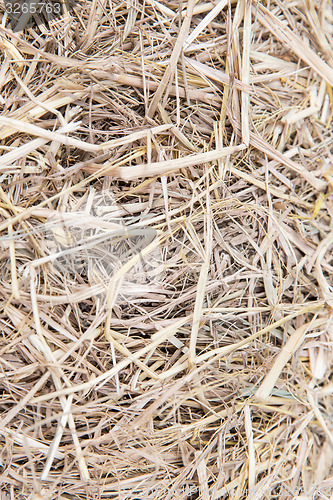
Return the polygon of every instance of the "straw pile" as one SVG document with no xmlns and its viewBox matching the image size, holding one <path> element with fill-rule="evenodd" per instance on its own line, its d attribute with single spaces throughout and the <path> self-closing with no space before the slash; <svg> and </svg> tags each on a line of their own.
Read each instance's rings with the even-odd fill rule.
<svg viewBox="0 0 333 500">
<path fill-rule="evenodd" d="M 260 1 L 254 0 L 199 2 L 93 0 L 64 6 L 64 15 L 47 23 L 41 17 L 16 34 L 2 5 L 0 96 L 1 335 L 0 356 L 1 411 L 0 434 L 1 499 L 240 499 L 333 499 L 333 369 L 332 353 L 333 331 L 333 225 L 332 167 L 333 151 L 333 14 L 330 0 Z"/>
</svg>

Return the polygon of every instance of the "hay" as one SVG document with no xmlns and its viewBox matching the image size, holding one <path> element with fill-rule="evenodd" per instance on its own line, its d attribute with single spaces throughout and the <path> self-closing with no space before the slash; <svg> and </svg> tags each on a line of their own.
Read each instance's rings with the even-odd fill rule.
<svg viewBox="0 0 333 500">
<path fill-rule="evenodd" d="M 63 1 L 63 15 L 47 23 L 22 17 L 18 32 L 1 5 L 0 136 L 1 373 L 0 470 L 1 499 L 186 499 L 190 500 L 333 499 L 332 343 L 333 339 L 333 205 L 332 188 L 333 130 L 333 10 L 331 1 L 297 0 L 291 2 L 246 0 L 184 3 L 92 0 L 71 5 Z"/>
</svg>

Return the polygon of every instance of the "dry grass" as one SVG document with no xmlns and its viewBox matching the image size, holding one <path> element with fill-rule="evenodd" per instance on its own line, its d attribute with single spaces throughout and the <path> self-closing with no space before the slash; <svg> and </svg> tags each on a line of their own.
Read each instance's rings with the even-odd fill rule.
<svg viewBox="0 0 333 500">
<path fill-rule="evenodd" d="M 0 246 L 1 312 L 0 375 L 1 397 L 0 443 L 1 499 L 67 499 L 308 500 L 333 499 L 333 257 L 333 124 L 333 8 L 331 0 L 260 1 L 254 0 L 195 2 L 85 0 L 73 6 L 64 1 L 65 15 L 49 24 L 30 25 L 16 34 L 1 5 L 0 134 Z"/>
</svg>

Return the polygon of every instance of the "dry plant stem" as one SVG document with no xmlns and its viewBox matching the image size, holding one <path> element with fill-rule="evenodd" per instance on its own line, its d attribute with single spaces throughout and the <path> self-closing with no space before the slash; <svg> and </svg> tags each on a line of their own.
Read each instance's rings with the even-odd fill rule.
<svg viewBox="0 0 333 500">
<path fill-rule="evenodd" d="M 199 152 L 199 149 L 189 141 L 187 137 L 181 131 L 178 127 L 174 126 L 172 126 L 171 130 L 180 142 L 187 148 L 191 151 L 195 152 Z M 167 124 L 173 125 L 171 120 L 166 111 L 160 103 L 158 105 L 158 110 L 160 114 L 163 121 Z"/>
<path fill-rule="evenodd" d="M 238 178 L 243 179 L 252 184 L 258 187 L 264 191 L 266 191 L 266 187 L 265 182 L 258 179 L 251 175 L 236 168 L 231 166 L 229 168 L 230 172 Z M 277 189 L 273 187 L 270 187 L 270 191 L 272 195 L 276 196 L 282 199 L 288 200 L 294 203 L 296 203 L 305 208 L 310 209 L 313 207 L 310 204 L 305 202 L 300 198 L 290 195 L 286 193 L 281 189 Z"/>
<path fill-rule="evenodd" d="M 8 234 L 10 238 L 9 246 L 10 254 L 11 265 L 12 291 L 13 296 L 17 301 L 20 297 L 20 295 L 18 285 L 16 265 L 15 249 L 15 245 L 13 237 L 13 229 L 11 223 L 8 228 Z"/>
<path fill-rule="evenodd" d="M 14 441 L 15 442 L 22 446 L 27 445 L 31 450 L 36 450 L 46 455 L 50 448 L 43 443 L 24 434 L 15 430 L 5 428 L 0 430 L 0 434 L 7 435 L 11 436 Z M 55 455 L 55 458 L 60 459 L 60 460 L 64 458 L 64 454 L 58 451 Z"/>
<path fill-rule="evenodd" d="M 195 166 L 214 161 L 234 153 L 236 153 L 244 149 L 245 145 L 241 145 L 237 146 L 233 146 L 207 152 L 208 153 L 200 153 L 171 160 L 166 160 L 159 162 L 153 162 L 149 164 L 141 164 L 131 167 L 119 167 L 116 165 L 112 165 L 109 175 L 113 177 L 128 181 L 144 177 L 153 177 L 162 175 L 191 166 Z M 84 169 L 90 172 L 95 172 L 103 169 L 99 166 L 91 168 Z M 105 165 L 103 168 L 104 175 L 108 175 L 107 167 Z"/>
<path fill-rule="evenodd" d="M 44 92 L 38 99 L 43 103 L 37 106 L 32 102 L 28 102 L 28 104 L 19 108 L 13 112 L 11 118 L 7 117 L 2 117 L 2 122 L 7 121 L 8 126 L 5 126 L 0 129 L 0 139 L 5 139 L 18 132 L 21 128 L 20 121 L 22 125 L 22 130 L 26 130 L 29 135 L 29 131 L 26 127 L 27 123 L 42 117 L 47 113 L 46 108 L 51 108 L 53 109 L 52 113 L 58 117 L 57 109 L 70 104 L 77 99 L 83 96 L 85 92 L 75 90 L 69 95 L 57 95 L 57 87 L 53 90 Z M 12 123 L 17 125 L 11 126 L 9 120 L 14 120 Z M 38 136 L 40 131 L 40 127 L 37 127 L 37 135 Z M 47 135 L 47 140 L 51 136 Z M 47 133 L 48 130 L 42 129 Z M 30 134 L 34 135 L 32 130 Z M 72 126 L 79 126 L 77 124 Z"/>
<path fill-rule="evenodd" d="M 8 153 L 1 155 L 0 160 L 0 167 L 7 167 L 22 157 L 28 155 L 32 152 L 38 149 L 50 140 L 40 138 L 39 139 L 35 139 L 19 147 Z M 58 129 L 60 133 L 66 133 L 73 132 L 78 129 L 79 124 L 75 123 L 72 123 Z"/>
<path fill-rule="evenodd" d="M 147 131 L 138 132 L 129 137 L 123 139 L 110 141 L 100 145 L 91 144 L 72 138 L 68 137 L 57 132 L 51 132 L 31 124 L 26 124 L 18 120 L 15 120 L 1 116 L 0 119 L 0 124 L 3 124 L 25 133 L 38 136 L 49 141 L 54 141 L 67 146 L 76 147 L 84 151 L 93 152 L 100 152 L 117 147 L 120 144 L 125 144 L 147 136 Z M 163 125 L 156 128 L 155 132 L 159 133 L 169 129 L 170 125 Z"/>
<path fill-rule="evenodd" d="M 198 332 L 199 332 L 200 323 L 202 316 L 202 310 L 204 303 L 208 278 L 212 247 L 212 226 L 211 213 L 209 207 L 209 199 L 207 199 L 207 213 L 205 219 L 206 219 L 205 244 L 205 258 L 201 268 L 197 287 L 193 318 L 188 356 L 188 360 L 189 368 L 192 369 L 196 363 L 196 349 Z"/>
<path fill-rule="evenodd" d="M 145 89 L 146 88 L 152 91 L 156 91 L 160 85 L 156 82 L 152 81 L 148 81 L 145 86 L 142 78 L 135 76 L 130 76 L 121 74 L 111 73 L 104 71 L 94 70 L 90 73 L 98 78 L 102 78 L 109 82 L 116 83 L 120 85 L 127 85 L 131 87 L 141 88 Z M 178 89 L 179 96 L 183 98 L 187 97 L 191 100 L 196 100 L 216 106 L 220 106 L 221 99 L 213 93 L 202 90 L 200 88 L 196 89 L 191 88 L 186 92 L 184 88 L 180 87 Z M 169 89 L 170 95 L 175 96 L 177 95 L 176 86 L 171 85 Z"/>
<path fill-rule="evenodd" d="M 184 49 L 188 48 L 189 44 L 190 46 L 202 32 L 224 8 L 228 4 L 227 0 L 220 0 L 208 13 L 202 20 L 198 25 L 187 38 L 184 44 Z"/>
<path fill-rule="evenodd" d="M 107 333 L 106 331 L 106 336 L 109 341 L 114 345 L 114 347 L 126 357 L 130 359 L 144 372 L 151 378 L 155 380 L 160 380 L 160 376 L 142 362 L 134 357 L 133 357 L 131 352 L 126 347 L 121 344 L 115 339 L 115 335 L 118 333 L 110 328 Z M 109 321 L 111 323 L 111 315 Z"/>
<path fill-rule="evenodd" d="M 171 19 L 176 15 L 174 11 L 170 9 L 166 6 L 159 2 L 155 0 L 148 0 L 147 3 L 148 3 L 152 6 L 157 8 L 160 12 L 168 18 L 172 18 Z"/>
<path fill-rule="evenodd" d="M 256 479 L 256 466 L 255 449 L 253 439 L 253 432 L 251 418 L 251 411 L 250 406 L 246 405 L 244 409 L 245 429 L 247 438 L 248 446 L 248 452 L 249 472 L 248 474 L 249 494 L 251 494 L 255 487 Z"/>
<path fill-rule="evenodd" d="M 298 173 L 313 187 L 318 190 L 324 190 L 328 184 L 325 181 L 318 179 L 312 171 L 308 171 L 302 165 L 291 160 L 283 154 L 274 148 L 267 142 L 261 137 L 258 134 L 250 132 L 250 142 L 252 146 L 266 154 L 271 158 L 286 166 L 292 170 Z"/>
<path fill-rule="evenodd" d="M 191 371 L 196 366 L 196 350 L 198 334 L 200 329 L 200 323 L 202 316 L 202 311 L 206 294 L 206 289 L 211 258 L 212 244 L 213 235 L 212 228 L 212 221 L 209 195 L 209 191 L 207 191 L 206 207 L 207 211 L 205 215 L 205 250 L 204 261 L 201 267 L 197 288 L 196 295 L 190 339 L 188 354 L 188 366 Z M 199 391 L 198 397 L 202 404 L 205 413 L 210 407 L 209 403 L 205 397 L 200 378 L 195 374 L 192 381 L 200 388 Z M 203 490 L 206 491 L 206 485 Z"/>
<path fill-rule="evenodd" d="M 100 21 L 102 16 L 105 9 L 106 0 L 93 0 L 92 3 L 88 23 L 84 39 L 84 43 L 89 46 L 95 34 Z"/>
<path fill-rule="evenodd" d="M 184 42 L 187 38 L 190 27 L 193 11 L 195 3 L 195 0 L 188 0 L 187 6 L 186 15 L 184 19 L 175 45 L 169 63 L 157 90 L 154 95 L 153 99 L 149 107 L 147 117 L 152 118 L 156 111 L 158 105 L 163 95 L 165 100 L 168 96 L 169 90 L 169 86 L 173 77 L 174 77 L 175 71 L 183 46 Z"/>
<path fill-rule="evenodd" d="M 194 60 L 190 58 L 185 58 L 186 63 L 198 73 L 200 76 L 203 75 L 221 84 L 226 85 L 230 87 L 231 81 L 235 89 L 251 94 L 255 92 L 254 91 L 251 85 L 247 84 L 240 80 L 227 74 L 220 70 L 214 69 L 207 65 Z"/>
<path fill-rule="evenodd" d="M 244 5 L 244 21 L 243 40 L 242 63 L 242 81 L 246 86 L 250 84 L 250 62 L 251 40 L 251 0 L 245 0 Z M 248 93 L 242 91 L 242 140 L 245 145 L 248 146 L 250 141 L 249 130 L 250 132 L 250 118 L 249 114 L 250 110 L 250 97 Z"/>
<path fill-rule="evenodd" d="M 310 404 L 317 419 L 328 438 L 331 445 L 332 447 L 333 445 L 333 435 L 331 431 L 329 429 L 326 423 L 315 399 L 313 395 L 309 392 L 308 393 L 308 399 Z"/>
<path fill-rule="evenodd" d="M 200 488 L 200 492 L 202 500 L 210 500 L 209 488 L 208 483 L 208 478 L 207 469 L 204 457 L 202 456 L 202 452 L 196 451 L 195 454 L 198 464 L 196 468 L 198 476 L 199 484 Z"/>
<path fill-rule="evenodd" d="M 41 475 L 41 480 L 47 480 L 50 471 L 54 460 L 57 456 L 59 446 L 62 438 L 63 432 L 67 425 L 72 403 L 73 397 L 71 394 L 67 399 L 64 407 L 63 408 L 63 414 L 59 420 L 55 436 L 48 452 L 47 460 L 46 460 L 43 471 Z"/>
<path fill-rule="evenodd" d="M 333 309 L 333 293 L 330 286 L 328 284 L 323 272 L 322 268 L 321 263 L 325 255 L 328 250 L 333 244 L 333 232 L 324 239 L 318 247 L 317 252 L 317 256 L 315 264 L 315 268 L 317 280 L 321 289 L 324 299 L 331 309 Z"/>
<path fill-rule="evenodd" d="M 258 389 L 255 396 L 256 401 L 264 402 L 268 399 L 283 369 L 291 357 L 301 345 L 304 340 L 306 333 L 310 330 L 313 325 L 313 320 L 311 322 L 303 325 L 292 333 L 278 355 L 271 369 Z"/>
</svg>

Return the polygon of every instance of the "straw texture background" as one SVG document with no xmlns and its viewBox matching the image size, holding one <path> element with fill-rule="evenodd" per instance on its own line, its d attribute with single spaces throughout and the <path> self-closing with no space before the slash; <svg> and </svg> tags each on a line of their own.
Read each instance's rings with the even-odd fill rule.
<svg viewBox="0 0 333 500">
<path fill-rule="evenodd" d="M 331 0 L 248 1 L 84 0 L 73 5 L 63 1 L 63 15 L 48 22 L 41 15 L 29 20 L 22 31 L 15 32 L 2 3 L 0 7 L 0 183 L 0 500 L 112 499 L 131 500 L 312 500 L 333 499 L 333 254 L 333 12 Z"/>
</svg>

